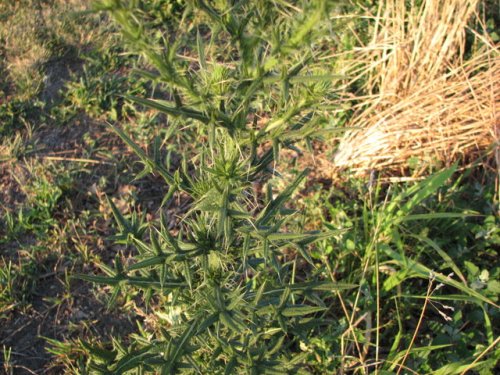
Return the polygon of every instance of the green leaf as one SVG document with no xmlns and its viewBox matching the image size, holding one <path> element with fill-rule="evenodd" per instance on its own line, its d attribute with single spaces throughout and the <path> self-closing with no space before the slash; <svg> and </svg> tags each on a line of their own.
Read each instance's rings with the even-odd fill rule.
<svg viewBox="0 0 500 375">
<path fill-rule="evenodd" d="M 197 330 L 197 334 L 205 333 L 203 332 L 214 324 L 219 320 L 219 313 L 213 313 L 200 324 Z"/>
<path fill-rule="evenodd" d="M 175 348 L 173 353 L 172 354 L 169 358 L 171 365 L 175 364 L 176 363 L 184 348 L 195 334 L 195 332 L 197 324 L 197 320 L 193 320 L 190 326 L 184 331 L 182 335 L 176 342 Z"/>
<path fill-rule="evenodd" d="M 288 307 L 282 310 L 281 313 L 283 316 L 290 317 L 294 317 L 306 315 L 318 312 L 324 311 L 328 309 L 327 307 L 314 306 L 300 305 L 295 305 L 292 307 Z"/>
<path fill-rule="evenodd" d="M 284 191 L 279 194 L 275 199 L 270 202 L 259 216 L 256 222 L 257 227 L 267 224 L 272 217 L 277 214 L 278 211 L 281 207 L 291 196 L 300 184 L 304 178 L 308 175 L 310 169 L 305 169 L 295 180 L 294 182 L 287 186 Z"/>
<path fill-rule="evenodd" d="M 172 106 L 167 105 L 167 102 L 160 100 L 156 100 L 146 99 L 134 96 L 128 95 L 124 95 L 124 99 L 125 98 L 134 102 L 141 105 L 152 108 L 164 113 L 175 116 L 179 116 L 194 119 L 200 121 L 205 124 L 207 124 L 210 122 L 210 118 L 205 115 L 201 112 L 192 109 L 184 108 L 179 108 Z"/>
<path fill-rule="evenodd" d="M 197 46 L 198 56 L 198 60 L 202 69 L 206 70 L 207 68 L 205 54 L 205 49 L 202 37 L 201 36 L 199 30 L 197 30 Z"/>
<path fill-rule="evenodd" d="M 114 217 L 118 225 L 120 230 L 124 232 L 131 232 L 131 230 L 130 226 L 128 222 L 123 216 L 111 199 L 107 196 L 106 197 L 107 202 L 111 209 Z"/>
<path fill-rule="evenodd" d="M 489 280 L 487 284 L 487 290 L 491 292 L 496 294 L 500 294 L 500 282 L 497 280 Z"/>
<path fill-rule="evenodd" d="M 268 240 L 273 241 L 284 241 L 299 240 L 303 240 L 309 238 L 313 236 L 313 234 L 305 233 L 272 233 L 267 236 Z"/>
<path fill-rule="evenodd" d="M 140 350 L 126 355 L 117 363 L 115 368 L 113 372 L 115 374 L 120 375 L 127 371 L 131 369 L 136 368 L 143 363 L 146 358 L 151 358 L 157 356 L 148 352 L 150 348 L 149 346 Z"/>
<path fill-rule="evenodd" d="M 409 199 L 398 209 L 398 215 L 402 217 L 407 215 L 425 199 L 433 193 L 449 179 L 457 169 L 457 163 L 451 167 L 435 174 L 423 181 L 404 192 L 401 196 L 394 200 L 389 206 L 389 210 L 392 211 L 399 206 L 400 200 L 407 198 Z"/>
<path fill-rule="evenodd" d="M 316 8 L 314 11 L 310 12 L 308 17 L 303 22 L 294 32 L 294 34 L 288 41 L 287 45 L 292 48 L 300 44 L 305 39 L 306 35 L 310 33 L 317 25 L 320 21 L 326 14 L 326 4 L 324 0 L 319 0 L 314 3 Z"/>
<path fill-rule="evenodd" d="M 94 346 L 84 341 L 80 341 L 80 343 L 83 347 L 89 351 L 90 355 L 94 357 L 94 356 L 97 357 L 102 360 L 106 363 L 107 362 L 113 361 L 116 357 L 116 352 L 99 348 L 99 347 Z"/>
<path fill-rule="evenodd" d="M 455 263 L 452 258 L 433 241 L 427 237 L 413 234 L 408 234 L 412 237 L 417 239 L 422 242 L 426 244 L 438 253 L 445 262 L 463 282 L 466 286 L 467 282 L 466 277 L 464 276 L 459 268 Z"/>
</svg>

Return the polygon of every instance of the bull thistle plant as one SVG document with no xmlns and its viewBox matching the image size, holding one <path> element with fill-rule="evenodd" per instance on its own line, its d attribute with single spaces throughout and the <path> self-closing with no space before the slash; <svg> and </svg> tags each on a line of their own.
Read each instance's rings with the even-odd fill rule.
<svg viewBox="0 0 500 375">
<path fill-rule="evenodd" d="M 330 83 L 339 77 L 318 69 L 315 62 L 327 51 L 321 41 L 328 35 L 321 20 L 328 15 L 326 1 L 304 2 L 301 12 L 287 2 L 213 2 L 195 1 L 181 2 L 107 0 L 96 2 L 96 8 L 110 13 L 119 26 L 132 51 L 142 56 L 152 69 L 138 71 L 166 94 L 169 100 L 125 97 L 137 105 L 153 108 L 167 115 L 166 128 L 180 125 L 193 129 L 202 146 L 193 158 L 185 158 L 177 170 L 170 170 L 160 157 L 159 142 L 150 155 L 117 127 L 112 128 L 145 164 L 144 172 L 161 176 L 169 187 L 163 203 L 168 204 L 175 195 L 189 196 L 192 202 L 175 237 L 169 230 L 165 215 L 147 229 L 138 218 L 126 219 L 110 201 L 120 232 L 115 237 L 116 241 L 133 246 L 137 252 L 132 263 L 124 265 L 118 255 L 112 268 L 101 265 L 107 276 L 81 275 L 83 279 L 112 287 L 112 301 L 122 292 L 141 289 L 146 303 L 150 303 L 163 322 L 153 330 L 139 330 L 127 348 L 117 341 L 110 352 L 86 345 L 91 354 L 89 369 L 98 373 L 121 374 L 134 369 L 139 373 L 246 373 L 250 374 L 308 372 L 305 361 L 307 354 L 299 349 L 300 340 L 312 335 L 329 322 L 321 318 L 330 308 L 332 295 L 353 285 L 337 283 L 314 272 L 309 250 L 310 245 L 337 232 L 289 232 L 285 226 L 294 212 L 285 205 L 307 174 L 306 170 L 274 197 L 272 187 L 267 183 L 267 194 L 257 195 L 253 188 L 255 182 L 262 183 L 277 173 L 273 168 L 282 148 L 295 148 L 296 141 L 310 140 L 328 130 L 322 110 Z M 296 262 L 299 257 L 310 263 L 311 272 L 306 276 L 297 274 Z"/>
</svg>

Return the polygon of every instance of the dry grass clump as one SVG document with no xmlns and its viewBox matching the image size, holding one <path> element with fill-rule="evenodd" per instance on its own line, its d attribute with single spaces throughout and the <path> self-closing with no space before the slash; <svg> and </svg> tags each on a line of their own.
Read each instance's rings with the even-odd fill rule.
<svg viewBox="0 0 500 375">
<path fill-rule="evenodd" d="M 500 100 L 500 60 L 497 47 L 483 36 L 476 34 L 483 46 L 464 62 L 465 40 L 465 31 L 472 17 L 476 16 L 479 0 L 425 0 L 421 6 L 406 7 L 404 0 L 385 0 L 380 6 L 375 21 L 373 38 L 370 44 L 356 51 L 351 71 L 356 77 L 365 79 L 365 91 L 369 94 L 349 123 L 353 129 L 347 132 L 342 139 L 334 159 L 335 168 L 349 167 L 359 172 L 375 169 L 393 169 L 407 166 L 410 158 L 418 158 L 422 166 L 436 160 L 447 163 L 460 157 L 473 158 L 498 141 L 498 115 L 496 108 Z"/>
</svg>

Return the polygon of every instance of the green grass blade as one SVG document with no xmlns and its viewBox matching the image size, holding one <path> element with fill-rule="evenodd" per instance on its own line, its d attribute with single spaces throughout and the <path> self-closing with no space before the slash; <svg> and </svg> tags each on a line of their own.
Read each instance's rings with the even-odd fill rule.
<svg viewBox="0 0 500 375">
<path fill-rule="evenodd" d="M 435 275 L 435 279 L 439 282 L 453 287 L 472 297 L 474 297 L 477 303 L 482 303 L 484 302 L 498 308 L 499 306 L 488 298 L 463 284 L 456 281 L 440 273 L 435 272 L 422 264 L 406 257 L 388 248 L 384 248 L 385 252 L 404 269 L 408 269 L 420 277 L 425 279 L 429 278 L 431 274 Z"/>
</svg>

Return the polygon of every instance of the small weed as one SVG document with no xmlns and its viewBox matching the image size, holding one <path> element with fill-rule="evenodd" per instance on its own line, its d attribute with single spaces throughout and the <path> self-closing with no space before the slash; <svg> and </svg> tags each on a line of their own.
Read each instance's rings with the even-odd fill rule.
<svg viewBox="0 0 500 375">
<path fill-rule="evenodd" d="M 11 261 L 7 261 L 2 258 L 2 268 L 0 268 L 0 319 L 5 318 L 6 314 L 11 310 L 16 307 L 17 300 L 15 287 L 16 285 L 16 274 L 14 273 L 13 266 Z"/>
<path fill-rule="evenodd" d="M 11 358 L 12 348 L 4 346 L 3 344 L 3 351 L 2 349 L 3 359 L 3 368 L 4 372 L 6 375 L 10 375 L 14 374 L 14 370 L 11 364 Z"/>
<path fill-rule="evenodd" d="M 7 234 L 8 238 L 15 237 L 25 232 L 47 233 L 50 227 L 56 223 L 53 217 L 53 213 L 63 193 L 65 186 L 64 176 L 58 176 L 59 181 L 55 182 L 51 181 L 49 176 L 40 173 L 40 168 L 45 168 L 40 165 L 38 166 L 33 165 L 29 174 L 35 178 L 27 182 L 19 180 L 17 181 L 26 197 L 26 205 L 18 210 L 16 216 L 8 212 L 6 214 Z"/>
<path fill-rule="evenodd" d="M 83 110 L 88 114 L 94 117 L 99 117 L 105 114 L 111 120 L 115 121 L 122 118 L 127 111 L 133 111 L 133 107 L 123 103 L 121 96 L 127 93 L 131 95 L 144 94 L 144 89 L 139 80 L 131 80 L 128 76 L 127 72 L 130 68 L 130 62 L 120 56 L 122 51 L 115 49 L 111 49 L 104 54 L 100 53 L 93 56 L 87 57 L 87 63 L 84 65 L 82 73 L 78 73 L 78 79 L 75 75 L 72 80 L 67 83 L 65 95 L 68 106 L 73 107 L 78 110 Z"/>
</svg>

